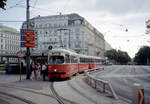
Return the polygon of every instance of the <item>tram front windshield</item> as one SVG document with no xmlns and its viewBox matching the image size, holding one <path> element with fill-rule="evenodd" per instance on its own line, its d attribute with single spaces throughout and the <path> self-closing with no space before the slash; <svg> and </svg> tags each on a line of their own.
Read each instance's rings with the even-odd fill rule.
<svg viewBox="0 0 150 104">
<path fill-rule="evenodd" d="M 64 62 L 64 57 L 62 56 L 51 56 L 49 59 L 49 64 L 63 64 Z"/>
</svg>

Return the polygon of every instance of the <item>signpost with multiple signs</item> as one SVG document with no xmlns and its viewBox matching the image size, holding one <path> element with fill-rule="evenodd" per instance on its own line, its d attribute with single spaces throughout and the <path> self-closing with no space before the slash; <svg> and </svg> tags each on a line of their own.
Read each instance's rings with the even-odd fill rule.
<svg viewBox="0 0 150 104">
<path fill-rule="evenodd" d="M 21 29 L 20 34 L 21 32 L 21 47 L 35 47 L 35 42 L 34 44 L 35 38 L 35 31 L 31 29 Z"/>
</svg>

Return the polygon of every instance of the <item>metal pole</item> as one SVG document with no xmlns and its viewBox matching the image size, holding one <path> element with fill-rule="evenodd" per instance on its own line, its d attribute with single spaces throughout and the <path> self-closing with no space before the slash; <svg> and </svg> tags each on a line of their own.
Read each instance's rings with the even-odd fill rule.
<svg viewBox="0 0 150 104">
<path fill-rule="evenodd" d="M 21 66 L 21 58 L 19 58 L 19 62 L 20 72 L 19 70 L 20 76 L 20 80 L 18 81 L 21 81 L 21 69 L 22 71 Z"/>
<path fill-rule="evenodd" d="M 26 65 L 27 63 L 26 70 L 26 79 L 30 79 L 30 48 L 29 47 L 25 48 L 27 49 L 26 54 Z M 30 18 L 29 11 L 29 0 L 27 0 L 26 7 L 27 5 L 26 12 L 26 19 L 27 25 L 27 29 L 29 29 L 29 24 L 30 26 L 29 19 Z"/>
<path fill-rule="evenodd" d="M 71 48 L 70 45 L 70 29 L 68 29 L 69 31 L 69 50 Z"/>
</svg>

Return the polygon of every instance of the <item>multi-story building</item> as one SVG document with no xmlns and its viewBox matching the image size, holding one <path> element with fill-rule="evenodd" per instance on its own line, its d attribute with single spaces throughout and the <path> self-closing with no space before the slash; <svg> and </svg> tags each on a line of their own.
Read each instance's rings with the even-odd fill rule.
<svg viewBox="0 0 150 104">
<path fill-rule="evenodd" d="M 13 55 L 17 53 L 20 49 L 20 35 L 18 31 L 12 28 L 1 25 L 0 26 L 0 54 L 3 55 L 8 55 L 12 54 Z M 16 61 L 16 59 L 12 58 L 11 57 L 9 61 Z"/>
<path fill-rule="evenodd" d="M 36 36 L 35 34 L 36 39 L 35 42 L 36 46 L 33 50 L 40 52 L 40 51 L 43 52 L 47 51 L 49 46 L 58 47 L 69 48 L 74 50 L 78 53 L 97 56 L 101 54 L 101 56 L 103 56 L 105 48 L 105 42 L 103 34 L 101 33 L 95 28 L 86 20 L 82 17 L 77 14 L 69 14 L 65 15 L 61 15 L 45 16 L 38 16 L 31 19 L 30 20 L 30 29 L 34 29 L 36 32 Z M 26 29 L 26 22 L 24 22 L 22 26 L 23 29 Z"/>
<path fill-rule="evenodd" d="M 111 45 L 106 41 L 105 42 L 105 51 L 113 49 Z"/>
<path fill-rule="evenodd" d="M 146 20 L 146 26 L 147 28 L 146 33 L 149 34 L 150 34 L 150 18 L 147 22 Z"/>
</svg>

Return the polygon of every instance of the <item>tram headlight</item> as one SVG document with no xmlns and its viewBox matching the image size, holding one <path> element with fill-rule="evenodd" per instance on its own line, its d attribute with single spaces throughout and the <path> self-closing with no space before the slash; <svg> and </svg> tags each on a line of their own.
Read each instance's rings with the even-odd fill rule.
<svg viewBox="0 0 150 104">
<path fill-rule="evenodd" d="M 57 72 L 57 69 L 54 69 L 54 72 Z"/>
</svg>

